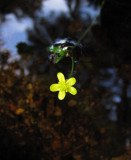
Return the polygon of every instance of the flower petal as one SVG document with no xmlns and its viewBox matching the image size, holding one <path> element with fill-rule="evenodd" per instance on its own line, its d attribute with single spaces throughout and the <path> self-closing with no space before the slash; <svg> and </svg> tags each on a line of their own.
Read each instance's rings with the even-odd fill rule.
<svg viewBox="0 0 131 160">
<path fill-rule="evenodd" d="M 52 84 L 50 87 L 50 91 L 55 92 L 55 91 L 59 91 L 59 84 Z"/>
<path fill-rule="evenodd" d="M 66 81 L 66 85 L 68 82 L 68 85 L 72 86 L 73 85 L 76 83 L 76 79 L 73 77 L 69 79 Z"/>
<path fill-rule="evenodd" d="M 77 92 L 76 88 L 72 87 L 70 87 L 68 92 L 72 94 L 72 95 L 76 95 L 77 93 Z"/>
<path fill-rule="evenodd" d="M 60 91 L 58 95 L 59 100 L 63 100 L 65 98 L 66 92 L 64 91 Z"/>
<path fill-rule="evenodd" d="M 59 82 L 65 82 L 65 78 L 63 74 L 64 73 L 59 72 L 58 74 L 57 72 L 57 75 Z"/>
</svg>

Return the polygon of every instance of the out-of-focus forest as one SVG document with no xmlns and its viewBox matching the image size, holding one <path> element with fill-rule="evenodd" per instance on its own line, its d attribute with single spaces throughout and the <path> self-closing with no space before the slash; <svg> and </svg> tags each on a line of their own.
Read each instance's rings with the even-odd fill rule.
<svg viewBox="0 0 131 160">
<path fill-rule="evenodd" d="M 29 28 L 25 31 L 29 41 L 20 41 L 14 46 L 18 53 L 12 53 L 8 47 L 3 47 L 9 39 L 3 40 L 4 34 L 0 34 L 0 143 L 0 159 L 3 160 L 15 159 L 20 160 L 26 159 L 33 160 L 108 160 L 131 160 L 131 44 L 131 36 L 130 32 L 131 28 L 131 18 L 130 3 L 120 0 L 106 0 L 99 16 L 86 36 L 81 42 L 83 47 L 79 57 L 79 63 L 75 64 L 74 76 L 77 81 L 75 87 L 78 91 L 77 95 L 73 96 L 68 93 L 63 101 L 58 100 L 58 94 L 50 92 L 49 87 L 52 83 L 57 83 L 57 73 L 61 71 L 67 76 L 71 69 L 71 64 L 66 64 L 66 61 L 61 60 L 62 68 L 59 63 L 55 64 L 51 63 L 48 58 L 50 54 L 47 50 L 47 47 L 52 44 L 57 38 L 61 39 L 69 37 L 77 41 L 92 22 L 94 17 L 92 17 L 87 8 L 92 8 L 97 11 L 101 5 L 103 0 L 63 0 L 68 9 L 68 13 L 62 12 L 55 16 L 55 11 L 50 12 L 48 18 L 42 13 L 42 9 L 46 9 L 45 3 L 52 0 L 25 0 L 14 0 L 10 1 L 6 0 L 1 0 L 0 9 L 0 30 L 7 20 L 6 16 L 10 14 L 14 15 L 18 21 L 27 17 L 32 20 L 33 27 Z M 84 9 L 82 4 L 88 4 Z M 14 36 L 9 34 L 7 37 Z"/>
</svg>

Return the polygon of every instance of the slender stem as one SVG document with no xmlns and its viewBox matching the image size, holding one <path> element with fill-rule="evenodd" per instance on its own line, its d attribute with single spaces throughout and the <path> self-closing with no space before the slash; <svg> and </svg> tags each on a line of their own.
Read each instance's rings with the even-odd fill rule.
<svg viewBox="0 0 131 160">
<path fill-rule="evenodd" d="M 103 0 L 101 6 L 100 7 L 100 11 L 99 12 L 95 17 L 92 22 L 87 28 L 80 38 L 79 39 L 76 45 L 77 46 L 81 41 L 82 40 L 83 40 L 89 31 L 92 27 L 98 16 L 99 16 L 102 9 L 104 5 L 106 0 Z"/>
<path fill-rule="evenodd" d="M 71 74 L 70 72 L 69 78 L 71 78 L 73 74 L 74 68 L 74 59 L 75 58 L 71 57 L 72 63 Z"/>
<path fill-rule="evenodd" d="M 73 52 L 73 50 L 78 44 L 79 46 L 79 44 L 85 37 L 89 31 L 92 27 L 98 16 L 99 16 L 102 9 L 104 5 L 106 0 L 103 0 L 101 6 L 100 7 L 100 11 L 99 12 L 95 17 L 92 22 L 87 28 L 80 38 L 79 39 L 74 47 L 73 47 L 71 52 Z M 71 57 L 72 61 L 72 67 L 71 72 L 69 76 L 69 78 L 71 78 L 73 74 L 74 68 L 74 61 L 73 57 Z"/>
</svg>

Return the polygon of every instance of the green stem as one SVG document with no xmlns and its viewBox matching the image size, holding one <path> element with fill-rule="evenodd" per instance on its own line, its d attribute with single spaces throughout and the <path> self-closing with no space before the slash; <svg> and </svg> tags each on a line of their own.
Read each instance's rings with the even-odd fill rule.
<svg viewBox="0 0 131 160">
<path fill-rule="evenodd" d="M 75 58 L 71 57 L 72 63 L 71 74 L 70 72 L 69 78 L 71 78 L 73 74 L 74 70 L 74 59 Z"/>
<path fill-rule="evenodd" d="M 72 49 L 72 52 L 73 50 L 85 37 L 89 31 L 92 27 L 98 16 L 99 16 L 102 9 L 104 5 L 106 0 L 103 0 L 101 6 L 100 7 L 100 11 L 95 17 L 92 22 L 87 28 L 80 38 L 79 39 L 76 44 Z M 69 76 L 69 78 L 71 78 L 73 74 L 74 68 L 74 61 L 73 57 L 71 57 L 72 61 L 72 67 L 71 72 Z"/>
<path fill-rule="evenodd" d="M 79 44 L 81 41 L 82 40 L 83 40 L 89 31 L 92 27 L 97 18 L 100 14 L 99 12 L 95 17 L 92 22 L 87 28 L 80 38 L 79 39 L 77 43 L 76 45 L 76 47 L 78 43 Z M 103 0 L 101 5 L 100 8 L 100 13 L 104 5 L 106 0 Z"/>
</svg>

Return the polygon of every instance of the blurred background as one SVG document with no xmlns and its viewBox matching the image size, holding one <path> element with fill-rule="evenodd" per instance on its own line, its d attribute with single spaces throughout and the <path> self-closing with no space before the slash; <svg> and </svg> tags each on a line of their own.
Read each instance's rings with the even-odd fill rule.
<svg viewBox="0 0 131 160">
<path fill-rule="evenodd" d="M 14 159 L 21 160 L 25 159 L 32 160 L 110 160 L 131 160 L 131 32 L 131 3 L 121 0 L 106 0 L 100 13 L 100 7 L 103 1 L 101 0 L 16 0 L 1 0 L 0 7 L 0 143 L 0 160 L 7 160 Z M 57 83 L 57 73 L 62 71 L 66 78 L 71 69 L 71 61 L 69 64 L 63 59 L 60 64 L 54 64 L 49 61 L 49 51 L 47 51 L 47 47 L 53 44 L 56 39 L 60 39 L 69 38 L 77 42 L 84 32 L 98 14 L 99 14 L 85 38 L 81 41 L 82 47 L 78 61 L 75 65 L 74 76 L 77 81 L 75 87 L 78 92 L 75 96 L 68 93 L 63 101 L 58 100 L 58 93 L 50 92 L 49 88 L 52 83 Z"/>
</svg>

